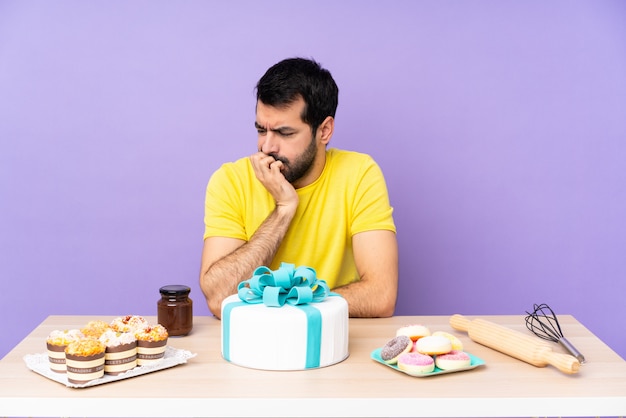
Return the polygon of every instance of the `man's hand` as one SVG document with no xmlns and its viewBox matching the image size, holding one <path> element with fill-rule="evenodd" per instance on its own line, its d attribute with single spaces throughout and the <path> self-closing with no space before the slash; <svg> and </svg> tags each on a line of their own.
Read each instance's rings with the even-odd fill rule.
<svg viewBox="0 0 626 418">
<path fill-rule="evenodd" d="M 298 206 L 299 199 L 295 189 L 292 184 L 287 181 L 282 173 L 283 163 L 273 157 L 261 152 L 259 152 L 249 157 L 254 171 L 257 178 L 274 198 L 277 207 L 284 206 L 288 207 L 293 210 Z"/>
</svg>

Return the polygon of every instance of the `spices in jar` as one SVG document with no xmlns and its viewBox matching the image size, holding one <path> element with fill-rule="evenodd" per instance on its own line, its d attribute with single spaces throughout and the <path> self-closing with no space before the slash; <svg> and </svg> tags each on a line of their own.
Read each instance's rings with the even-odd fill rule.
<svg viewBox="0 0 626 418">
<path fill-rule="evenodd" d="M 182 336 L 186 335 L 191 331 L 193 324 L 193 301 L 188 297 L 191 290 L 188 286 L 180 285 L 168 285 L 160 288 L 161 299 L 157 303 L 158 323 L 167 329 L 169 336 Z"/>
</svg>

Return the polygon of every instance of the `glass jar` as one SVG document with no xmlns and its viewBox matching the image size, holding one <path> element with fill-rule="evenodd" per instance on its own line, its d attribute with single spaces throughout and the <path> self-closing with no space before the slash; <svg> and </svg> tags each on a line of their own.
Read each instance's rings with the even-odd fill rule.
<svg viewBox="0 0 626 418">
<path fill-rule="evenodd" d="M 186 335 L 191 331 L 193 324 L 193 317 L 192 300 L 188 297 L 191 290 L 188 286 L 180 285 L 168 285 L 160 288 L 161 299 L 157 303 L 158 323 L 166 328 L 170 336 L 182 336 Z"/>
</svg>

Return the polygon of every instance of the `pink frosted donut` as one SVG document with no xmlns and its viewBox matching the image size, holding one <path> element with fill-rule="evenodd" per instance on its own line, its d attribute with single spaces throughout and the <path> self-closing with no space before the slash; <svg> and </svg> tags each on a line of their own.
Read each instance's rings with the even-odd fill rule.
<svg viewBox="0 0 626 418">
<path fill-rule="evenodd" d="M 423 337 L 416 341 L 414 351 L 423 354 L 431 355 L 444 354 L 450 352 L 452 349 L 451 341 L 447 338 L 442 336 L 433 336 L 429 336 Z"/>
<path fill-rule="evenodd" d="M 446 354 L 437 355 L 435 358 L 435 364 L 439 369 L 446 370 L 452 370 L 470 366 L 471 364 L 471 359 L 468 354 L 462 351 L 454 350 Z"/>
<path fill-rule="evenodd" d="M 418 324 L 411 325 L 407 325 L 400 328 L 396 331 L 396 336 L 405 335 L 409 337 L 412 341 L 416 341 L 422 337 L 431 335 L 430 330 L 426 326 Z"/>
<path fill-rule="evenodd" d="M 387 364 L 396 364 L 399 356 L 410 351 L 412 347 L 412 342 L 408 336 L 401 335 L 393 338 L 385 344 L 381 350 L 381 357 L 383 361 Z"/>
<path fill-rule="evenodd" d="M 398 361 L 398 369 L 399 369 L 407 373 L 407 374 L 416 375 L 428 373 L 434 371 L 435 364 L 433 358 L 430 356 L 418 353 L 406 353 L 399 356 Z"/>
</svg>

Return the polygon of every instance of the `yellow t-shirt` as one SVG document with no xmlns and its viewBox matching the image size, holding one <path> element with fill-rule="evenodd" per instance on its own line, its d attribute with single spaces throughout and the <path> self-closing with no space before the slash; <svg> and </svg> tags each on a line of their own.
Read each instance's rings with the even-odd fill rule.
<svg viewBox="0 0 626 418">
<path fill-rule="evenodd" d="M 283 262 L 315 268 L 318 278 L 326 281 L 331 289 L 359 280 L 352 252 L 352 236 L 358 233 L 371 230 L 389 230 L 395 232 L 395 228 L 385 180 L 379 167 L 369 155 L 330 148 L 326 153 L 326 162 L 323 172 L 315 182 L 297 190 L 299 197 L 299 205 L 290 227 L 270 267 L 274 271 Z M 248 241 L 275 207 L 275 201 L 255 176 L 248 157 L 224 165 L 213 174 L 207 186 L 205 205 L 205 229 L 204 238 L 215 236 L 236 238 Z"/>
</svg>

